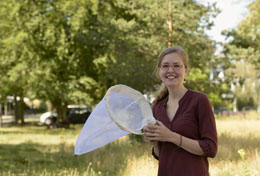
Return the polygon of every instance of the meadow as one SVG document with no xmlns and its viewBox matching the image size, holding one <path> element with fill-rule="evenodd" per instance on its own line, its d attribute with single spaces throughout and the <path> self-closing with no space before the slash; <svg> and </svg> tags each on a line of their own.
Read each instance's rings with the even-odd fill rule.
<svg viewBox="0 0 260 176">
<path fill-rule="evenodd" d="M 42 176 L 132 176 L 156 176 L 157 170 L 157 161 L 151 155 L 151 148 L 149 144 L 143 142 L 142 139 L 132 135 L 124 137 L 95 151 L 79 156 L 74 156 L 74 145 L 77 137 L 83 125 L 73 125 L 68 129 L 59 128 L 53 129 L 48 129 L 44 126 L 40 126 L 28 124 L 24 126 L 13 126 L 0 128 L 0 176 L 29 176 L 33 175 Z M 219 116 L 216 118 L 219 140 L 219 150 L 217 156 L 213 159 L 209 159 L 211 176 L 260 176 L 260 115 L 255 113 L 252 115 L 249 114 L 241 116 L 237 115 L 229 116 Z"/>
</svg>

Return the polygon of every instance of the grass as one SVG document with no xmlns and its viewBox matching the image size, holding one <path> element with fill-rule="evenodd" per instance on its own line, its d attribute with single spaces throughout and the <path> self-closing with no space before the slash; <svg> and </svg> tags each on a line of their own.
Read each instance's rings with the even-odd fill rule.
<svg viewBox="0 0 260 176">
<path fill-rule="evenodd" d="M 56 128 L 58 129 L 46 129 L 46 127 L 30 125 L 27 125 L 22 127 L 18 126 L 14 127 L 4 127 L 0 128 L 0 175 L 9 176 L 23 175 L 55 176 L 62 175 L 75 176 L 144 176 L 153 176 L 157 175 L 157 161 L 150 156 L 151 148 L 147 143 L 139 142 L 132 136 L 127 136 L 122 138 L 95 151 L 79 156 L 74 156 L 74 145 L 77 137 L 83 125 L 75 125 L 68 129 Z M 211 176 L 255 176 L 260 175 L 260 118 L 243 117 L 233 117 L 217 118 L 217 124 L 219 139 L 219 150 L 216 158 L 210 160 L 210 170 Z"/>
<path fill-rule="evenodd" d="M 235 176 L 259 176 L 260 174 L 260 127 L 260 118 L 253 119 L 251 118 L 248 119 L 236 117 L 231 117 L 225 119 L 217 120 L 217 124 L 219 140 L 219 151 L 216 158 L 210 160 L 211 167 L 211 171 L 212 175 Z"/>
</svg>

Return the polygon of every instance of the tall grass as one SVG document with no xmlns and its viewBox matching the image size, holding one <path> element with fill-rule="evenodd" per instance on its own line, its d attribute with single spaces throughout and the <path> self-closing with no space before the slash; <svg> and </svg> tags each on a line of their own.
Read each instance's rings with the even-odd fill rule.
<svg viewBox="0 0 260 176">
<path fill-rule="evenodd" d="M 157 175 L 158 162 L 151 155 L 151 148 L 148 144 L 133 139 L 133 136 L 127 136 L 120 139 L 99 149 L 81 156 L 74 156 L 74 145 L 77 137 L 83 125 L 76 125 L 69 129 L 46 129 L 46 127 L 28 125 L 23 127 L 6 127 L 0 128 L 0 175 L 7 176 L 21 175 L 57 176 L 101 176 L 153 176 Z M 228 117 L 217 119 L 217 124 L 219 139 L 219 150 L 216 158 L 210 160 L 210 170 L 211 176 L 255 176 L 260 175 L 260 118 Z"/>
<path fill-rule="evenodd" d="M 259 176 L 260 174 L 260 127 L 260 118 L 249 118 L 249 120 L 235 116 L 229 118 L 217 120 L 217 124 L 219 140 L 219 150 L 216 158 L 210 160 L 211 167 L 210 172 L 211 170 L 212 175 L 221 176 Z"/>
</svg>

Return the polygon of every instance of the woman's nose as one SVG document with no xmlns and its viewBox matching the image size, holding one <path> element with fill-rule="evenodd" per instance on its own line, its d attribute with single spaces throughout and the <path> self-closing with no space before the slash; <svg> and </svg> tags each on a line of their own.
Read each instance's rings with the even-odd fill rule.
<svg viewBox="0 0 260 176">
<path fill-rule="evenodd" d="M 170 65 L 168 69 L 168 71 L 175 71 L 174 66 L 172 65 Z"/>
</svg>

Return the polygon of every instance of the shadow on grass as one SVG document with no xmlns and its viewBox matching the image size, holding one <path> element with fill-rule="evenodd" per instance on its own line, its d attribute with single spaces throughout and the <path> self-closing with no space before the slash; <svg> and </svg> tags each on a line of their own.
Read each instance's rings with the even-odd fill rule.
<svg viewBox="0 0 260 176">
<path fill-rule="evenodd" d="M 78 173 L 78 175 L 86 175 L 86 171 L 87 167 L 91 165 L 91 167 L 96 173 L 100 172 L 105 176 L 115 176 L 119 175 L 124 170 L 126 166 L 128 161 L 128 157 L 133 155 L 137 157 L 142 156 L 145 149 L 150 146 L 140 147 L 144 144 L 137 142 L 130 142 L 130 140 L 123 141 L 117 141 L 104 147 L 84 155 L 76 156 L 73 154 L 74 150 L 74 146 L 63 143 L 56 145 L 43 145 L 36 143 L 31 142 L 13 145 L 9 144 L 4 144 L 0 145 L 0 175 L 10 174 L 17 175 L 23 173 L 23 175 L 40 175 L 43 173 L 47 173 L 44 175 L 60 175 L 65 170 Z M 136 151 L 136 148 L 141 148 L 141 150 Z"/>
<path fill-rule="evenodd" d="M 64 130 L 67 133 L 71 132 L 76 134 L 77 133 L 80 131 L 76 129 L 78 129 L 81 128 L 82 124 L 81 126 L 77 125 L 75 129 L 75 125 L 74 125 L 67 129 L 63 128 L 56 128 L 50 129 L 45 126 L 33 125 L 29 125 L 27 126 L 16 126 L 0 128 L 0 135 L 11 135 L 24 134 L 28 135 L 33 134 L 41 134 L 56 135 L 62 131 L 60 130 Z"/>
</svg>

